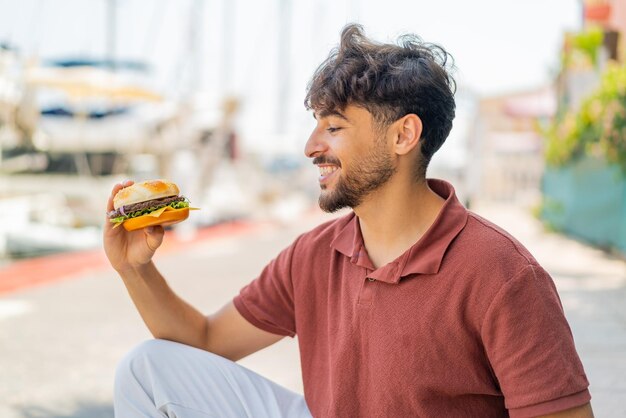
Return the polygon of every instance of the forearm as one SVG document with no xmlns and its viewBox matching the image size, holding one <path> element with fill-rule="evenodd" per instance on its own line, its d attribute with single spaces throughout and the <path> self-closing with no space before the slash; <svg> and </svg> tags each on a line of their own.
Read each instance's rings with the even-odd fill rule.
<svg viewBox="0 0 626 418">
<path fill-rule="evenodd" d="M 152 262 L 145 267 L 119 272 L 131 298 L 142 318 L 150 331 L 155 338 L 171 340 L 199 348 L 206 349 L 208 322 L 207 318 L 201 313 L 174 293 Z"/>
</svg>

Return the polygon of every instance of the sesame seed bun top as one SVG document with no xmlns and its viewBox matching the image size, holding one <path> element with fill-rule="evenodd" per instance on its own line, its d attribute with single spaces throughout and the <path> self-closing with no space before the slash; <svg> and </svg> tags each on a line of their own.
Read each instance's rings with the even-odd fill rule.
<svg viewBox="0 0 626 418">
<path fill-rule="evenodd" d="M 123 206 L 155 199 L 173 196 L 177 196 L 180 192 L 176 184 L 166 180 L 151 180 L 137 183 L 136 183 L 119 191 L 113 198 L 114 209 L 118 209 Z"/>
</svg>

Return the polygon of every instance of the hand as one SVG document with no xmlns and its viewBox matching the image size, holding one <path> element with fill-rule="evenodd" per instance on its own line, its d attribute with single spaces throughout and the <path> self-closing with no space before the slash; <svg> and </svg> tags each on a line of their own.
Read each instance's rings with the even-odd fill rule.
<svg viewBox="0 0 626 418">
<path fill-rule="evenodd" d="M 138 268 L 146 265 L 151 262 L 153 255 L 162 242 L 164 234 L 164 229 L 160 226 L 148 227 L 140 230 L 130 231 L 126 231 L 122 225 L 114 228 L 114 224 L 110 222 L 107 215 L 105 221 L 103 237 L 104 250 L 113 268 L 119 272 Z M 133 184 L 130 180 L 115 185 L 108 200 L 107 208 L 107 212 L 114 210 L 113 199 L 118 191 Z"/>
</svg>

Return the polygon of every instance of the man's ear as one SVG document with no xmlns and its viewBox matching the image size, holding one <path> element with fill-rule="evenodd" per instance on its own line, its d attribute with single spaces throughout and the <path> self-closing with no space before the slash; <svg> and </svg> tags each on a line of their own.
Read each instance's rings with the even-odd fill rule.
<svg viewBox="0 0 626 418">
<path fill-rule="evenodd" d="M 394 150 L 399 155 L 403 155 L 407 154 L 419 145 L 419 141 L 421 137 L 423 125 L 421 120 L 416 114 L 407 114 L 396 122 L 396 132 L 394 143 Z"/>
</svg>

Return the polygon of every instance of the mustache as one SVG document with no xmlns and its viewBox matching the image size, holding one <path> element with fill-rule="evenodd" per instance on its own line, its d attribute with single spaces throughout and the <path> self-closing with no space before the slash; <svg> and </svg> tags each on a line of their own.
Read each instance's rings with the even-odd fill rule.
<svg viewBox="0 0 626 418">
<path fill-rule="evenodd" d="M 316 165 L 323 164 L 330 164 L 335 165 L 341 168 L 341 164 L 339 160 L 332 157 L 326 156 L 317 156 L 312 160 L 312 164 Z"/>
</svg>

